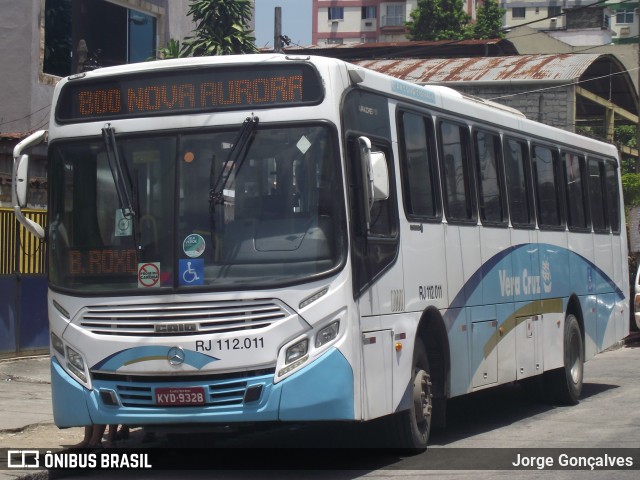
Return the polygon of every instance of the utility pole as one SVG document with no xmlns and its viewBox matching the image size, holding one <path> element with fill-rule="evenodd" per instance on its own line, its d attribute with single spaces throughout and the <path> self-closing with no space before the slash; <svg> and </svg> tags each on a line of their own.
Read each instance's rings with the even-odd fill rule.
<svg viewBox="0 0 640 480">
<path fill-rule="evenodd" d="M 281 7 L 275 7 L 274 26 L 274 53 L 283 53 L 282 33 L 281 16 Z"/>
</svg>

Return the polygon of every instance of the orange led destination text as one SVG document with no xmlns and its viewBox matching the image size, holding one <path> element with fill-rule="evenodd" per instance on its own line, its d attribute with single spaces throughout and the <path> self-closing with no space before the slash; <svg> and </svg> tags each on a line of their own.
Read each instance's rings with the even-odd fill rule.
<svg viewBox="0 0 640 480">
<path fill-rule="evenodd" d="M 209 81 L 205 82 L 139 86 L 125 89 L 113 88 L 77 91 L 78 113 L 82 116 L 94 116 L 114 114 L 135 114 L 148 112 L 187 109 L 211 109 L 217 107 L 226 107 L 299 102 L 303 100 L 303 75 L 292 75 L 269 78 L 240 79 L 225 81 Z"/>
</svg>

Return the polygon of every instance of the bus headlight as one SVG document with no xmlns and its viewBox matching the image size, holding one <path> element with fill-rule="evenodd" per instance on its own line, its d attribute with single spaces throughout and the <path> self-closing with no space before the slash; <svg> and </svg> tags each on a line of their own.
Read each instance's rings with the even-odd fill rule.
<svg viewBox="0 0 640 480">
<path fill-rule="evenodd" d="M 285 364 L 287 365 L 305 356 L 308 350 L 309 343 L 308 339 L 303 339 L 290 347 L 286 350 L 285 359 Z"/>
<path fill-rule="evenodd" d="M 64 359 L 65 353 L 64 348 L 64 344 L 60 338 L 52 332 L 50 334 L 52 346 L 56 352 L 58 352 Z"/>
<path fill-rule="evenodd" d="M 333 322 L 327 326 L 321 329 L 316 336 L 315 347 L 318 348 L 333 340 L 337 337 L 339 331 L 339 327 L 340 321 L 338 320 Z"/>
<path fill-rule="evenodd" d="M 73 349 L 67 345 L 66 350 L 67 368 L 81 380 L 86 383 L 85 366 L 83 358 L 81 354 L 77 352 Z"/>
<path fill-rule="evenodd" d="M 287 349 L 285 355 L 285 367 L 278 371 L 278 377 L 281 377 L 287 374 L 306 362 L 309 358 L 308 353 L 309 339 L 303 339 Z"/>
</svg>

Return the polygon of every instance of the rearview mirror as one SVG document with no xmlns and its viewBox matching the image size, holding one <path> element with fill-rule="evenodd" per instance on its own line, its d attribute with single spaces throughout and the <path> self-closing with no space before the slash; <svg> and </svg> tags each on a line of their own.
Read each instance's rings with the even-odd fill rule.
<svg viewBox="0 0 640 480">
<path fill-rule="evenodd" d="M 17 204 L 20 208 L 25 208 L 27 205 L 28 183 L 28 178 L 29 156 L 23 153 L 16 161 L 16 171 L 14 180 L 15 182 L 15 188 Z"/>
<path fill-rule="evenodd" d="M 385 156 L 383 152 L 373 152 L 371 149 L 371 141 L 366 137 L 363 136 L 358 138 L 363 184 L 363 201 L 367 226 L 368 230 L 371 220 L 371 210 L 375 202 L 388 199 L 389 195 L 389 175 Z"/>
</svg>

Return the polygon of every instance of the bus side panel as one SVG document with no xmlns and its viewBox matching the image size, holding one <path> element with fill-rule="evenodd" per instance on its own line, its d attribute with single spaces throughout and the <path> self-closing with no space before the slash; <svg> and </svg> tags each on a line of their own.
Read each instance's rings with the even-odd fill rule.
<svg viewBox="0 0 640 480">
<path fill-rule="evenodd" d="M 583 296 L 593 293 L 595 289 L 594 280 L 595 273 L 592 266 L 595 259 L 593 240 L 592 235 L 583 233 L 570 233 L 568 235 L 568 248 L 573 254 L 569 254 L 570 284 L 570 294 L 575 294 L 579 296 Z"/>
<path fill-rule="evenodd" d="M 593 357 L 597 352 L 596 338 L 597 324 L 597 296 L 596 293 L 580 297 L 580 302 L 584 320 L 585 336 L 585 361 Z"/>
<path fill-rule="evenodd" d="M 615 301 L 612 293 L 612 285 L 606 279 L 613 279 L 615 274 L 614 269 L 614 257 L 611 234 L 594 234 L 594 249 L 595 263 L 602 271 L 605 275 L 597 275 L 595 288 L 597 296 L 597 324 L 595 334 L 593 340 L 595 344 L 596 352 L 602 351 L 606 346 L 615 336 L 615 332 L 611 329 L 607 335 L 607 326 L 613 311 Z"/>
<path fill-rule="evenodd" d="M 624 301 L 630 296 L 628 284 L 628 258 L 624 222 L 621 227 L 623 233 L 619 235 L 612 235 L 612 250 L 614 257 L 620 255 L 620 260 L 614 261 L 614 272 L 613 279 L 616 285 L 622 287 L 622 298 L 618 297 L 618 302 L 615 313 L 616 317 L 615 320 L 616 328 L 614 341 L 608 347 L 625 337 L 629 334 L 629 329 L 630 325 L 629 320 L 630 316 L 629 311 L 629 301 Z"/>
<path fill-rule="evenodd" d="M 469 361 L 470 343 L 467 325 L 466 313 L 468 309 L 458 308 L 450 308 L 445 312 L 444 317 L 445 323 L 449 332 L 449 339 L 451 356 L 450 360 L 451 364 L 450 379 L 451 395 L 452 397 L 471 392 L 470 381 Z"/>
</svg>

